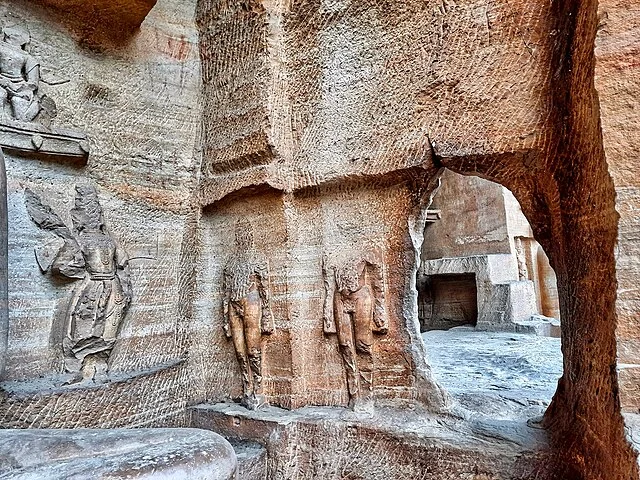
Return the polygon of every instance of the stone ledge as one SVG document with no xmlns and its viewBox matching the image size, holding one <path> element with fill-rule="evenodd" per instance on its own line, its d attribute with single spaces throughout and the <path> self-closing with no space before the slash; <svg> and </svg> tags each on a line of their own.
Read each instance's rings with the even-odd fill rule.
<svg viewBox="0 0 640 480">
<path fill-rule="evenodd" d="M 307 407 L 292 411 L 271 407 L 251 412 L 238 404 L 200 405 L 190 408 L 191 426 L 213 430 L 234 442 L 251 441 L 264 445 L 269 453 L 267 478 L 350 478 L 350 474 L 362 476 L 352 478 L 372 478 L 390 480 L 412 478 L 423 478 L 424 472 L 437 468 L 440 473 L 437 479 L 480 478 L 465 475 L 485 474 L 489 478 L 511 478 L 511 474 L 532 469 L 533 462 L 546 454 L 547 443 L 545 431 L 528 426 L 525 419 L 510 421 L 448 415 L 433 415 L 417 406 L 413 409 L 400 409 L 379 406 L 373 415 L 356 414 L 348 409 L 336 407 Z"/>
<path fill-rule="evenodd" d="M 89 143 L 85 134 L 79 132 L 63 129 L 51 129 L 35 124 L 6 121 L 0 124 L 0 145 L 4 151 L 24 156 L 42 159 L 63 159 L 76 161 L 82 166 L 87 164 L 89 153 Z"/>
<path fill-rule="evenodd" d="M 73 374 L 59 374 L 46 378 L 40 378 L 28 380 L 17 380 L 0 382 L 0 391 L 4 391 L 9 396 L 13 398 L 29 398 L 35 396 L 62 394 L 78 390 L 86 390 L 107 388 L 115 384 L 131 382 L 142 377 L 152 376 L 161 372 L 174 369 L 184 364 L 185 359 L 176 359 L 143 371 L 125 372 L 113 373 L 109 375 L 109 381 L 104 383 L 84 382 L 65 384 L 73 378 Z"/>
</svg>

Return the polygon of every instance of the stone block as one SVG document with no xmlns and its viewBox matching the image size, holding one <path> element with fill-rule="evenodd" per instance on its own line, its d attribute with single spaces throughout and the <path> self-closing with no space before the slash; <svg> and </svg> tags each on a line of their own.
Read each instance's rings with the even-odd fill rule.
<svg viewBox="0 0 640 480">
<path fill-rule="evenodd" d="M 0 430 L 0 477 L 4 480 L 63 480 L 71 478 L 79 480 L 92 480 L 97 478 L 155 480 L 183 479 L 196 480 L 231 480 L 235 478 L 237 460 L 232 446 L 219 435 L 209 431 L 192 429 L 163 429 L 63 430 Z"/>
</svg>

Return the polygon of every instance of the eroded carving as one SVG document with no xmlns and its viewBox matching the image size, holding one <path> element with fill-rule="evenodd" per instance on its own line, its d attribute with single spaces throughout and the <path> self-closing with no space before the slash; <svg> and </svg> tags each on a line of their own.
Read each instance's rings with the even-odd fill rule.
<svg viewBox="0 0 640 480">
<path fill-rule="evenodd" d="M 224 268 L 224 298 L 223 302 L 224 316 L 224 330 L 227 337 L 232 339 L 242 374 L 243 390 L 242 404 L 252 410 L 266 404 L 262 383 L 262 335 L 273 333 L 274 323 L 270 305 L 270 286 L 268 261 L 254 248 L 252 225 L 246 221 L 239 221 L 236 225 L 235 234 L 236 252 Z"/>
<path fill-rule="evenodd" d="M 374 333 L 386 334 L 388 330 L 388 320 L 385 305 L 385 282 L 384 265 L 381 252 L 373 250 L 363 254 L 330 260 L 325 256 L 323 260 L 323 268 L 325 291 L 324 313 L 323 317 L 325 334 L 337 334 L 339 346 L 345 369 L 350 400 L 349 405 L 356 410 L 370 410 L 373 405 L 373 353 Z"/>
<path fill-rule="evenodd" d="M 25 199 L 27 210 L 31 218 L 39 227 L 56 235 L 58 240 L 36 248 L 36 259 L 43 273 L 50 272 L 55 275 L 79 281 L 73 290 L 66 314 L 66 332 L 63 342 L 63 349 L 66 371 L 75 375 L 71 383 L 85 381 L 100 383 L 108 381 L 108 360 L 117 338 L 119 328 L 131 302 L 132 291 L 130 282 L 129 261 L 127 254 L 107 229 L 95 186 L 79 184 L 76 188 L 75 207 L 70 211 L 73 229 L 69 229 L 61 218 L 31 190 L 25 189 Z"/>
<path fill-rule="evenodd" d="M 2 29 L 2 41 L 0 41 L 0 104 L 2 108 L 2 121 L 13 120 L 24 122 L 32 122 L 38 120 L 46 124 L 55 114 L 55 103 L 40 92 L 40 62 L 29 53 L 28 49 L 31 39 L 29 31 L 23 26 L 7 26 Z"/>
</svg>

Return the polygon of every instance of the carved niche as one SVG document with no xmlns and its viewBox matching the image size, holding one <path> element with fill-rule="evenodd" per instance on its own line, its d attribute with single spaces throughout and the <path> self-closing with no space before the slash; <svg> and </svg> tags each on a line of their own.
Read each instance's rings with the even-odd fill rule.
<svg viewBox="0 0 640 480">
<path fill-rule="evenodd" d="M 69 228 L 50 206 L 44 204 L 40 197 L 29 189 L 25 189 L 25 201 L 27 210 L 34 223 L 44 230 L 51 232 L 57 239 L 48 244 L 36 247 L 35 252 L 40 271 L 76 281 L 66 310 L 65 335 L 62 346 L 65 362 L 65 370 L 75 376 L 69 383 L 87 382 L 102 383 L 108 381 L 108 361 L 118 335 L 119 329 L 129 307 L 132 295 L 128 256 L 114 236 L 107 229 L 95 187 L 88 185 L 77 185 L 76 190 L 75 205 L 71 212 L 73 228 Z"/>
<path fill-rule="evenodd" d="M 336 334 L 345 370 L 350 401 L 348 405 L 356 410 L 369 411 L 373 406 L 373 352 L 374 334 L 386 334 L 388 330 L 388 319 L 385 304 L 385 271 L 381 252 L 377 249 L 373 249 L 363 254 L 345 255 L 329 259 L 326 255 L 323 259 L 323 272 L 325 288 L 324 313 L 323 318 L 325 335 Z"/>
<path fill-rule="evenodd" d="M 274 322 L 270 304 L 270 286 L 268 262 L 264 256 L 256 251 L 253 241 L 253 233 L 251 224 L 243 219 L 236 223 L 235 234 L 235 253 L 224 268 L 223 281 L 224 296 L 223 300 L 224 330 L 227 337 L 232 339 L 241 371 L 243 387 L 242 404 L 249 409 L 255 409 L 267 404 L 262 387 L 262 336 L 271 334 L 274 329 Z"/>
</svg>

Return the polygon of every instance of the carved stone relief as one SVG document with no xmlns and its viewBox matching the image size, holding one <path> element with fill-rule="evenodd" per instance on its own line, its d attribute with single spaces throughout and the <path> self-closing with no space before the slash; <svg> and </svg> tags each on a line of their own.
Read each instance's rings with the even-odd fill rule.
<svg viewBox="0 0 640 480">
<path fill-rule="evenodd" d="M 522 237 L 515 237 L 514 242 L 515 252 L 518 269 L 518 278 L 520 281 L 529 280 L 530 278 L 529 269 L 527 263 L 527 253 L 525 250 L 525 246 Z"/>
<path fill-rule="evenodd" d="M 325 334 L 337 334 L 340 352 L 342 356 L 345 369 L 350 400 L 349 404 L 356 410 L 370 410 L 373 406 L 373 353 L 374 333 L 386 334 L 388 330 L 388 319 L 385 304 L 385 275 L 381 252 L 373 250 L 364 254 L 354 255 L 335 259 L 323 258 L 323 271 L 325 287 L 324 313 L 323 317 Z"/>
<path fill-rule="evenodd" d="M 58 114 L 55 102 L 43 92 L 42 84 L 56 85 L 68 81 L 55 78 L 46 80 L 41 77 L 40 60 L 31 55 L 30 50 L 31 36 L 28 29 L 22 25 L 7 24 L 3 27 L 0 34 L 0 145 L 9 152 L 27 153 L 31 155 L 62 157 L 87 161 L 89 150 L 89 144 L 85 134 L 65 129 L 51 128 L 51 121 Z"/>
<path fill-rule="evenodd" d="M 76 189 L 75 206 L 70 212 L 74 229 L 68 228 L 62 219 L 31 190 L 25 189 L 25 199 L 27 210 L 33 222 L 41 228 L 54 234 L 58 238 L 46 245 L 35 247 L 36 259 L 42 272 L 78 281 L 70 297 L 67 309 L 65 335 L 62 346 L 65 362 L 65 370 L 75 376 L 69 383 L 86 382 L 102 383 L 108 380 L 108 360 L 116 341 L 121 324 L 130 304 L 132 295 L 128 256 L 114 236 L 108 231 L 95 187 L 88 185 L 77 185 Z"/>
<path fill-rule="evenodd" d="M 223 283 L 224 293 L 223 307 L 224 313 L 224 330 L 227 337 L 232 339 L 242 374 L 243 390 L 242 404 L 251 410 L 266 405 L 262 384 L 262 335 L 273 333 L 274 323 L 270 303 L 270 286 L 268 262 L 254 247 L 252 225 L 246 221 L 239 221 L 236 225 L 235 233 L 236 251 L 234 255 L 225 267 Z"/>
<path fill-rule="evenodd" d="M 2 121 L 15 120 L 23 122 L 32 122 L 38 120 L 45 124 L 49 123 L 51 118 L 55 115 L 55 103 L 41 92 L 40 62 L 29 53 L 29 46 L 31 39 L 29 31 L 23 26 L 15 25 L 2 28 L 2 39 L 0 43 L 0 102 L 2 109 Z"/>
</svg>

